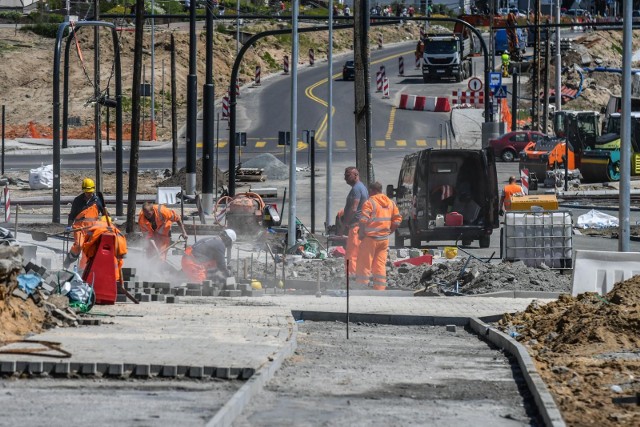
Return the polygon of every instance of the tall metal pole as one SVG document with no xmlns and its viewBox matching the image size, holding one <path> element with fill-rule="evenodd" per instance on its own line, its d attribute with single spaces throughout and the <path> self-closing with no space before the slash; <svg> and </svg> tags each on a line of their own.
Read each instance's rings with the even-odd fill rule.
<svg viewBox="0 0 640 427">
<path fill-rule="evenodd" d="M 1 172 L 3 176 L 5 172 L 5 105 L 2 105 L 2 109 L 1 113 L 2 117 L 2 157 Z"/>
<path fill-rule="evenodd" d="M 630 231 L 630 192 L 631 150 L 631 61 L 633 53 L 632 46 L 632 8 L 628 1 L 623 9 L 623 53 L 622 58 L 623 62 L 622 73 L 623 79 L 622 83 L 621 134 L 620 180 L 619 195 L 619 230 L 618 249 L 621 253 L 629 251 Z"/>
<path fill-rule="evenodd" d="M 154 126 L 155 120 L 155 0 L 151 0 L 152 17 L 151 20 L 151 79 L 150 83 L 151 85 L 151 97 L 150 118 L 152 130 Z M 153 135 L 152 137 L 149 139 L 153 139 Z"/>
<path fill-rule="evenodd" d="M 290 167 L 289 186 L 290 190 L 289 195 L 289 211 L 288 232 L 287 247 L 293 247 L 296 241 L 296 193 L 297 187 L 296 183 L 297 137 L 297 88 L 298 84 L 297 75 L 299 51 L 298 41 L 299 37 L 298 30 L 298 22 L 299 0 L 293 0 L 292 5 L 292 39 L 291 80 L 291 118 Z"/>
<path fill-rule="evenodd" d="M 187 118 L 186 141 L 187 156 L 186 159 L 186 194 L 190 195 L 195 194 L 196 188 L 196 154 L 197 120 L 197 47 L 196 20 L 196 0 L 190 0 L 190 30 L 189 53 L 189 74 L 187 77 Z"/>
<path fill-rule="evenodd" d="M 548 127 L 549 105 L 549 98 L 550 60 L 551 56 L 550 47 L 550 38 L 551 36 L 548 26 L 545 30 L 546 37 L 545 46 L 545 68 L 544 91 L 543 120 L 542 121 L 542 132 L 546 134 Z M 547 25 L 549 22 L 547 19 Z M 557 45 L 556 48 L 560 48 Z"/>
<path fill-rule="evenodd" d="M 239 47 L 240 27 L 239 21 L 240 7 L 240 0 L 237 0 L 236 9 L 236 53 L 237 55 L 239 51 Z"/>
<path fill-rule="evenodd" d="M 328 24 L 329 28 L 328 37 L 328 98 L 327 115 L 328 119 L 327 126 L 327 146 L 326 169 L 326 202 L 325 223 L 327 227 L 332 225 L 332 164 L 333 129 L 332 108 L 333 110 L 333 51 L 332 47 L 333 43 L 333 0 L 329 0 L 328 10 L 329 10 Z"/>
<path fill-rule="evenodd" d="M 100 96 L 100 42 L 99 27 L 95 25 L 94 30 L 94 97 L 96 101 L 94 105 L 95 147 L 95 177 L 96 191 L 102 191 L 102 161 L 101 138 L 101 105 L 97 101 Z M 94 0 L 94 21 L 99 21 L 99 0 Z"/>
<path fill-rule="evenodd" d="M 555 90 L 556 94 L 555 99 L 555 110 L 560 112 L 562 107 L 561 102 L 561 74 L 562 70 L 561 49 L 561 31 L 560 27 L 556 27 L 555 38 L 556 49 L 555 68 Z M 561 4 L 560 0 L 556 0 L 556 4 L 555 17 L 556 24 L 560 24 L 560 10 Z"/>
<path fill-rule="evenodd" d="M 215 99 L 213 75 L 213 0 L 207 0 L 206 21 L 206 59 L 205 82 L 203 89 L 203 160 L 202 177 L 203 211 L 209 215 L 213 209 L 213 154 L 214 148 L 213 144 L 214 134 L 214 99 Z"/>
</svg>

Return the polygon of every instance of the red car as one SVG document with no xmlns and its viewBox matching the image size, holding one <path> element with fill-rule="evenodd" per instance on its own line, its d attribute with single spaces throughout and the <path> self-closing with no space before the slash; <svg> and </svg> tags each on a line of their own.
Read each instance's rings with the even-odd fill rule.
<svg viewBox="0 0 640 427">
<path fill-rule="evenodd" d="M 535 131 L 512 131 L 501 136 L 497 139 L 493 139 L 489 141 L 489 146 L 491 147 L 496 158 L 500 158 L 507 163 L 518 159 L 518 154 L 531 142 L 536 142 L 546 136 L 543 133 Z"/>
</svg>

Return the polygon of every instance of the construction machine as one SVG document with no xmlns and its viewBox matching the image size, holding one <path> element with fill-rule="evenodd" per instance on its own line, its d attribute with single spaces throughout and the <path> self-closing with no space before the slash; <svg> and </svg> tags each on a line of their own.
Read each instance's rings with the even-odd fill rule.
<svg viewBox="0 0 640 427">
<path fill-rule="evenodd" d="M 568 152 L 568 169 L 576 169 L 576 163 L 575 154 L 571 143 L 567 148 L 567 142 L 565 138 L 550 137 L 546 137 L 530 143 L 520 153 L 519 169 L 529 169 L 530 175 L 532 172 L 537 179 L 544 179 L 548 170 L 564 168 L 564 160 Z"/>
<path fill-rule="evenodd" d="M 276 226 L 280 225 L 281 219 L 276 206 L 273 204 L 266 204 L 263 199 L 259 194 L 253 192 L 239 193 L 235 197 L 227 196 L 222 196 L 216 203 L 214 212 L 216 223 L 232 229 L 241 234 L 251 234 L 256 233 L 267 227 Z"/>
<path fill-rule="evenodd" d="M 591 146 L 587 146 L 581 156 L 580 170 L 583 177 L 583 182 L 597 182 L 618 181 L 620 177 L 621 123 L 621 113 L 611 113 L 607 121 L 605 128 L 605 134 L 596 139 L 596 143 Z M 630 112 L 631 122 L 631 175 L 640 175 L 640 152 L 638 138 L 640 138 L 640 112 Z"/>
</svg>

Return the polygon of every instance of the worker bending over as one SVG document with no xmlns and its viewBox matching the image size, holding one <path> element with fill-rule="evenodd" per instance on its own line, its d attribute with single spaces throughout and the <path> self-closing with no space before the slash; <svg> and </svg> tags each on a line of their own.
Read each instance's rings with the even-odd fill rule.
<svg viewBox="0 0 640 427">
<path fill-rule="evenodd" d="M 138 223 L 140 230 L 148 240 L 150 245 L 147 249 L 147 254 L 151 256 L 159 256 L 165 261 L 167 254 L 167 250 L 171 244 L 171 224 L 177 222 L 181 230 L 181 237 L 186 240 L 187 236 L 181 217 L 174 211 L 163 205 L 156 205 L 150 202 L 144 202 L 139 216 Z M 153 248 L 153 244 L 155 244 L 157 251 Z"/>
<path fill-rule="evenodd" d="M 231 274 L 227 267 L 227 252 L 230 252 L 232 245 L 236 240 L 236 232 L 230 229 L 224 229 L 218 236 L 214 236 L 202 239 L 193 245 L 186 248 L 181 264 L 183 271 L 189 279 L 195 282 L 201 282 L 209 278 L 219 277 L 228 278 Z"/>
<path fill-rule="evenodd" d="M 104 216 L 86 230 L 85 240 L 82 247 L 83 258 L 89 261 L 93 259 L 100 245 L 100 240 L 103 235 L 108 234 L 113 234 L 115 238 L 114 259 L 115 277 L 118 282 L 121 278 L 120 272 L 123 264 L 123 259 L 127 253 L 127 244 L 125 236 L 119 230 L 111 221 L 110 217 Z"/>
<path fill-rule="evenodd" d="M 382 194 L 382 186 L 378 181 L 370 184 L 368 188 L 370 196 L 363 206 L 360 221 L 358 235 L 361 240 L 357 259 L 356 284 L 367 285 L 372 281 L 374 290 L 386 290 L 386 265 L 389 243 L 388 238 L 400 225 L 402 218 L 395 203 L 384 194 Z"/>
<path fill-rule="evenodd" d="M 82 187 L 83 193 L 79 195 L 73 200 L 71 210 L 68 217 L 68 226 L 66 230 L 73 233 L 74 237 L 74 242 L 63 263 L 64 268 L 67 268 L 78 259 L 82 251 L 83 244 L 86 239 L 86 229 L 96 223 L 105 212 L 104 207 L 104 201 L 101 194 L 96 193 L 95 182 L 90 178 L 85 178 L 82 183 Z M 82 259 L 80 262 L 79 270 L 83 270 L 86 265 L 86 259 Z"/>
<path fill-rule="evenodd" d="M 511 206 L 512 198 L 515 196 L 519 196 L 524 194 L 522 187 L 516 183 L 516 177 L 512 175 L 509 179 L 508 184 L 503 188 L 500 201 L 500 208 L 499 212 L 500 216 L 504 215 L 504 211 L 511 211 Z"/>
</svg>

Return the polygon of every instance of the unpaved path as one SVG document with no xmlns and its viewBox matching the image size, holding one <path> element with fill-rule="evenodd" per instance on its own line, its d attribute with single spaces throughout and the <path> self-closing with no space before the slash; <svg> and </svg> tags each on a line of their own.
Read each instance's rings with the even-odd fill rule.
<svg viewBox="0 0 640 427">
<path fill-rule="evenodd" d="M 344 323 L 305 322 L 299 325 L 298 348 L 295 354 L 287 360 L 263 392 L 254 398 L 245 412 L 236 422 L 234 426 L 337 426 L 372 426 L 482 425 L 501 426 L 529 425 L 536 422 L 527 411 L 527 397 L 517 386 L 523 382 L 517 368 L 501 353 L 460 328 L 457 333 L 449 333 L 442 327 L 408 327 L 366 324 L 352 326 L 348 341 Z"/>
</svg>

